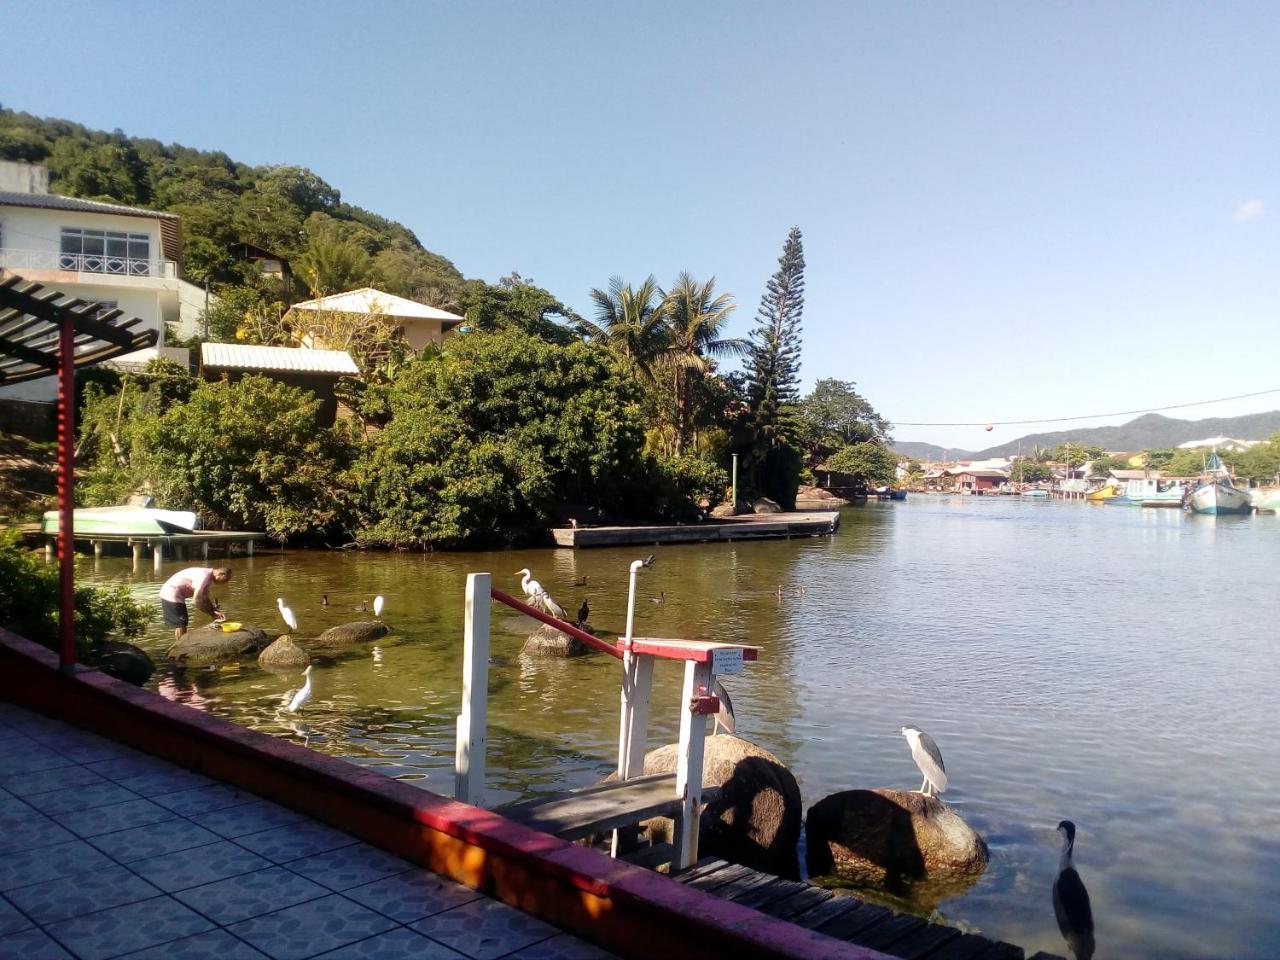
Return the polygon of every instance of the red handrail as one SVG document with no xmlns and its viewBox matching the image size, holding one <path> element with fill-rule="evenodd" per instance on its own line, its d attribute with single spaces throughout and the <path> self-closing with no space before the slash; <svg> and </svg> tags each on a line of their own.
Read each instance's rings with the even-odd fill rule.
<svg viewBox="0 0 1280 960">
<path fill-rule="evenodd" d="M 602 640 L 568 623 L 546 613 L 515 598 L 496 588 L 490 588 L 492 598 L 579 640 L 585 644 L 619 659 L 623 658 L 623 651 L 617 647 Z"/>
</svg>

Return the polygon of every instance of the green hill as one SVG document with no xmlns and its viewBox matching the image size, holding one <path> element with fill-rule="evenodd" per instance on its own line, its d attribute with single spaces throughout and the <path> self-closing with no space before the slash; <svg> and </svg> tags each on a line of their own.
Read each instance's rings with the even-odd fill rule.
<svg viewBox="0 0 1280 960">
<path fill-rule="evenodd" d="M 1185 420 L 1167 417 L 1157 414 L 1145 414 L 1122 425 L 1087 428 L 1076 428 L 1060 431 L 1031 434 L 975 453 L 973 459 L 1015 455 L 1020 451 L 1027 454 L 1035 447 L 1051 447 L 1070 441 L 1086 445 L 1096 445 L 1112 451 L 1132 451 L 1173 447 L 1182 443 L 1217 436 L 1228 436 L 1239 439 L 1265 440 L 1280 430 L 1280 410 L 1234 417 Z"/>
</svg>

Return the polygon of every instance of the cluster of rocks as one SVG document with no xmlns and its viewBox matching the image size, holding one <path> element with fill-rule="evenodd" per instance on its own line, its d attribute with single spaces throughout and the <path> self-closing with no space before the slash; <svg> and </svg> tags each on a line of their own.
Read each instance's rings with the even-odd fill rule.
<svg viewBox="0 0 1280 960">
<path fill-rule="evenodd" d="M 238 630 L 226 631 L 214 623 L 190 630 L 169 648 L 167 658 L 177 666 L 193 667 L 232 662 L 255 656 L 263 668 L 293 671 L 308 666 L 313 654 L 332 654 L 385 637 L 392 629 L 382 621 L 359 621 L 332 627 L 313 638 L 296 638 L 286 634 L 272 640 L 261 628 L 244 623 Z"/>
</svg>

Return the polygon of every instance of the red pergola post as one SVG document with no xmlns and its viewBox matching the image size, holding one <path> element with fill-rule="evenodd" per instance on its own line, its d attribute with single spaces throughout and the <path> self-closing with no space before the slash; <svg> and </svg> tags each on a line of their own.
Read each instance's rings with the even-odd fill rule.
<svg viewBox="0 0 1280 960">
<path fill-rule="evenodd" d="M 60 322 L 60 346 L 57 437 L 58 447 L 59 549 L 60 571 L 60 668 L 65 672 L 73 671 L 76 661 L 74 626 L 74 545 L 73 518 L 74 514 L 75 386 L 75 332 L 73 318 L 65 315 Z"/>
</svg>

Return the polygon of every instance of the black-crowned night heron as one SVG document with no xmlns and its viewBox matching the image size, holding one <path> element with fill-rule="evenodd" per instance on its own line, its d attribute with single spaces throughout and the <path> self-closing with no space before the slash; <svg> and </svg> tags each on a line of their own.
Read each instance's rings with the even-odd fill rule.
<svg viewBox="0 0 1280 960">
<path fill-rule="evenodd" d="M 720 701 L 719 711 L 713 715 L 713 735 L 721 729 L 728 734 L 733 734 L 736 729 L 736 719 L 732 701 L 727 690 L 718 678 L 713 683 L 713 692 Z"/>
<path fill-rule="evenodd" d="M 920 791 L 925 796 L 934 796 L 947 790 L 948 779 L 940 749 L 932 738 L 917 727 L 905 724 L 900 731 L 908 741 L 913 759 L 925 778 Z"/>
<path fill-rule="evenodd" d="M 1073 864 L 1073 856 L 1076 828 L 1073 822 L 1065 820 L 1060 822 L 1057 829 L 1064 839 L 1058 873 L 1053 884 L 1053 904 L 1059 928 L 1076 960 L 1090 960 L 1095 952 L 1094 927 L 1090 902 L 1087 890 Z"/>
</svg>

